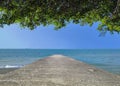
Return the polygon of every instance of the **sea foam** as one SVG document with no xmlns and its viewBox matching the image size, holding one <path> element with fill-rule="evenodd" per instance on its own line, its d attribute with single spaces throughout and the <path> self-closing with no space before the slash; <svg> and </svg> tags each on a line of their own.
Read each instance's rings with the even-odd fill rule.
<svg viewBox="0 0 120 86">
<path fill-rule="evenodd" d="M 7 65 L 3 66 L 0 66 L 0 68 L 20 68 L 24 66 L 22 65 Z"/>
</svg>

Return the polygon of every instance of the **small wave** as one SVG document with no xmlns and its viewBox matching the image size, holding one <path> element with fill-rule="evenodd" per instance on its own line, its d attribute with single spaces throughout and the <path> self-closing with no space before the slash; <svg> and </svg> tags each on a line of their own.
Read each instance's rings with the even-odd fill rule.
<svg viewBox="0 0 120 86">
<path fill-rule="evenodd" d="M 22 65 L 4 65 L 6 66 L 1 66 L 0 68 L 20 68 L 24 66 Z"/>
</svg>

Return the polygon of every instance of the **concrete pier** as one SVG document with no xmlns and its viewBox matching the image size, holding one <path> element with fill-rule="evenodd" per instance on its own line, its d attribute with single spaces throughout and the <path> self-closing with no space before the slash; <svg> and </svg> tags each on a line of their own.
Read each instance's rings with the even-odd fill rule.
<svg viewBox="0 0 120 86">
<path fill-rule="evenodd" d="M 79 61 L 75 60 L 71 58 L 65 57 L 67 56 L 58 55 L 54 55 L 37 61 L 31 64 L 27 65 L 26 66 L 16 70 L 0 76 L 0 86 L 120 86 L 120 76 L 106 72 L 106 71 L 96 68 L 95 67 Z"/>
</svg>

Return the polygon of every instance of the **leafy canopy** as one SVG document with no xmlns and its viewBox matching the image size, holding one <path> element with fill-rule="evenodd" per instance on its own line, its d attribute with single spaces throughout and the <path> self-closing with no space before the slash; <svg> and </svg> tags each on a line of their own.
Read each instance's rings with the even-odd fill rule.
<svg viewBox="0 0 120 86">
<path fill-rule="evenodd" d="M 70 22 L 72 22 L 76 24 L 84 25 L 87 24 L 91 25 L 95 22 L 100 22 L 98 28 L 99 30 L 104 31 L 111 31 L 111 32 L 115 31 L 120 32 L 120 0 L 0 0 L 0 25 L 2 28 L 5 24 L 9 25 L 14 23 L 18 23 L 23 27 L 28 27 L 32 30 L 33 29 L 37 26 L 42 25 L 46 26 L 51 24 L 55 25 L 55 29 L 59 29 L 65 26 Z"/>
</svg>

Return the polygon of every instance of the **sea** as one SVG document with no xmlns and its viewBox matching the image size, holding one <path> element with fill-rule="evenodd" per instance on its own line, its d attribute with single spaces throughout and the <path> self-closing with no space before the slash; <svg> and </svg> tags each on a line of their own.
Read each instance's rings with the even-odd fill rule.
<svg viewBox="0 0 120 86">
<path fill-rule="evenodd" d="M 0 68 L 19 68 L 36 61 L 40 59 L 42 59 L 52 55 L 59 54 L 64 55 L 69 57 L 86 63 L 92 65 L 96 67 L 112 73 L 120 75 L 120 49 L 0 49 Z"/>
</svg>

